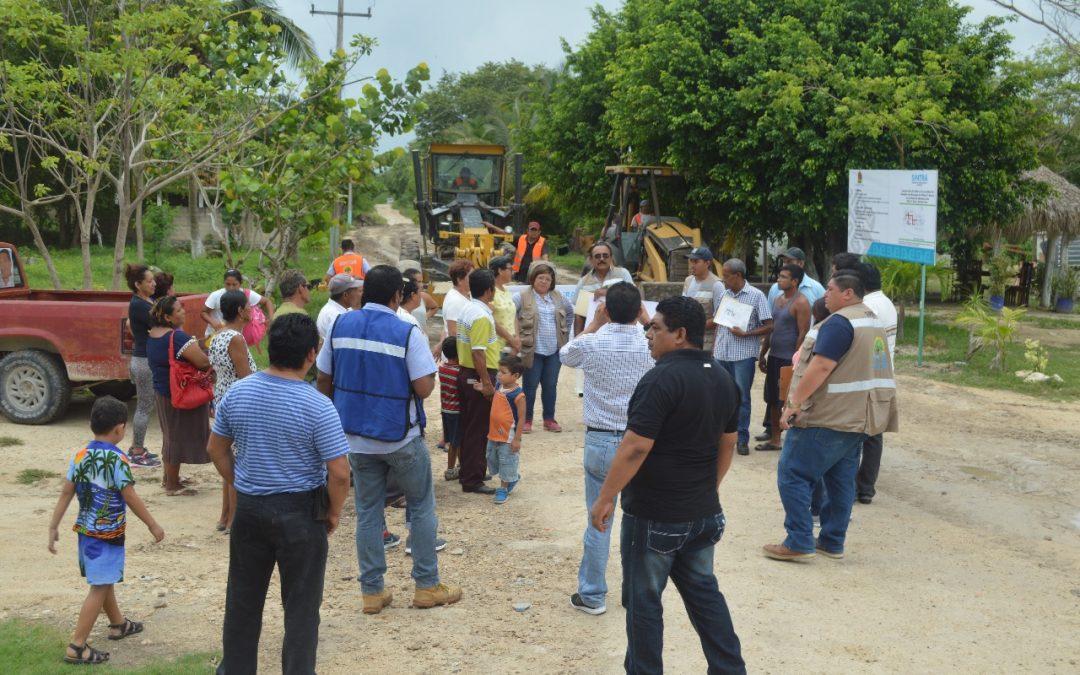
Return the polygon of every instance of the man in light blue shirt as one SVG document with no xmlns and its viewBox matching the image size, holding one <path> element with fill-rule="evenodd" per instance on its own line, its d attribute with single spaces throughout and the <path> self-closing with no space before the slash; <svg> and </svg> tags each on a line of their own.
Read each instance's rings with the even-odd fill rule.
<svg viewBox="0 0 1080 675">
<path fill-rule="evenodd" d="M 726 297 L 752 308 L 746 329 L 718 325 L 712 354 L 714 359 L 733 377 L 740 391 L 741 399 L 738 428 L 737 453 L 746 456 L 749 452 L 749 425 L 751 413 L 750 389 L 752 385 L 762 337 L 768 335 L 772 329 L 772 318 L 771 307 L 762 292 L 747 282 L 745 264 L 740 259 L 729 259 L 722 267 L 723 282 L 716 283 L 713 304 L 714 316 Z"/>
<path fill-rule="evenodd" d="M 821 283 L 811 277 L 806 273 L 798 289 L 808 300 L 811 306 L 819 299 L 824 297 L 825 290 Z M 792 247 L 780 256 L 780 265 L 795 264 L 805 269 L 806 256 L 802 249 L 796 247 Z M 767 295 L 770 308 L 782 292 L 779 288 L 778 283 L 774 282 Z"/>
<path fill-rule="evenodd" d="M 390 477 L 404 492 L 411 519 L 412 576 L 417 586 L 412 605 L 423 609 L 460 601 L 462 589 L 440 583 L 436 550 L 437 521 L 429 453 L 422 439 L 422 401 L 432 393 L 437 369 L 426 337 L 414 326 L 404 329 L 395 313 L 403 294 L 404 283 L 400 271 L 387 265 L 377 265 L 366 274 L 363 308 L 340 317 L 317 357 L 318 390 L 335 400 L 348 441 L 357 515 L 356 540 L 364 614 L 376 614 L 392 602 L 392 594 L 384 585 L 386 565 L 383 537 L 387 481 Z M 345 364 L 356 364 L 352 372 Z"/>
</svg>

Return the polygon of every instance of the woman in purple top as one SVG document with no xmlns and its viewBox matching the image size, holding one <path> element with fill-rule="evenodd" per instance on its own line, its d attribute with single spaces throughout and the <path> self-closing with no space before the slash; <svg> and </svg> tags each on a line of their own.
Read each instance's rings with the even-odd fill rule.
<svg viewBox="0 0 1080 675">
<path fill-rule="evenodd" d="M 197 494 L 180 475 L 180 464 L 205 464 L 211 462 L 206 450 L 209 437 L 209 404 L 188 411 L 172 407 L 170 385 L 170 336 L 172 340 L 175 358 L 179 361 L 186 361 L 201 370 L 209 370 L 211 363 L 196 339 L 180 329 L 185 320 L 185 309 L 176 296 L 166 296 L 155 303 L 151 313 L 154 325 L 149 332 L 147 343 L 147 357 L 151 370 L 158 414 L 163 436 L 164 474 L 163 485 L 168 496 Z"/>
</svg>

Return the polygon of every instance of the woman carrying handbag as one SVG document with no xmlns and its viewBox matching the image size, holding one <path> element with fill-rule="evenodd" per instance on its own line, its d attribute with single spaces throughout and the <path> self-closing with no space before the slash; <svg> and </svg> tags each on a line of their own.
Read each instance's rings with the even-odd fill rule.
<svg viewBox="0 0 1080 675">
<path fill-rule="evenodd" d="M 167 296 L 157 300 L 151 312 L 152 326 L 147 341 L 147 356 L 153 378 L 153 385 L 157 398 L 157 411 L 163 437 L 162 451 L 164 464 L 163 486 L 167 496 L 184 496 L 197 494 L 188 481 L 180 478 L 180 464 L 205 464 L 210 462 L 206 449 L 209 438 L 209 405 L 213 396 L 213 381 L 209 374 L 210 361 L 195 339 L 180 329 L 185 319 L 185 309 L 176 296 Z"/>
</svg>

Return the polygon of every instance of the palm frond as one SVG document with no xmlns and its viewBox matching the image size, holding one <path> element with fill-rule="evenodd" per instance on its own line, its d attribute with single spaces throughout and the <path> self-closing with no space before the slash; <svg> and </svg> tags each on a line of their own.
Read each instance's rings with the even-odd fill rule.
<svg viewBox="0 0 1080 675">
<path fill-rule="evenodd" d="M 257 11 L 261 12 L 264 23 L 278 26 L 281 30 L 278 36 L 279 45 L 286 55 L 288 64 L 295 67 L 306 61 L 317 59 L 317 54 L 312 38 L 293 21 L 281 12 L 275 0 L 227 0 L 226 5 L 227 9 L 233 13 L 239 13 Z"/>
</svg>

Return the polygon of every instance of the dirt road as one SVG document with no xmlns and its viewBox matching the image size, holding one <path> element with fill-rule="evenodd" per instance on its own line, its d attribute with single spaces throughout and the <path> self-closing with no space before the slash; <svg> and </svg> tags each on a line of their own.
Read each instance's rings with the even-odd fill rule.
<svg viewBox="0 0 1080 675">
<path fill-rule="evenodd" d="M 1077 672 L 1080 667 L 1076 638 L 1080 633 L 1080 404 L 1049 404 L 1015 394 L 974 390 L 901 374 L 902 432 L 887 436 L 878 496 L 870 506 L 856 505 L 845 560 L 793 565 L 764 559 L 759 546 L 781 540 L 783 515 L 775 485 L 775 452 L 738 457 L 720 492 L 729 527 L 716 552 L 716 575 L 728 600 L 751 672 Z M 464 586 L 466 596 L 458 606 L 425 611 L 410 609 L 409 559 L 400 547 L 388 553 L 388 585 L 395 593 L 394 607 L 375 617 L 362 616 L 352 532 L 355 522 L 351 504 L 331 544 L 322 617 L 320 672 L 620 673 L 625 642 L 617 542 L 609 567 L 609 613 L 597 618 L 570 609 L 585 522 L 581 460 L 584 428 L 570 370 L 563 372 L 557 415 L 566 432 L 526 435 L 522 459 L 523 481 L 506 505 L 498 507 L 441 479 L 445 456 L 433 446 L 440 429 L 429 428 L 441 533 L 451 543 L 439 560 L 443 579 Z M 208 465 L 184 470 L 198 481 L 198 496 L 168 498 L 159 487 L 160 471 L 138 470 L 139 490 L 168 535 L 159 546 L 133 517 L 129 533 L 127 579 L 117 590 L 123 609 L 148 625 L 141 639 L 110 646 L 117 665 L 133 665 L 153 657 L 220 649 L 228 548 L 226 537 L 213 531 L 220 503 L 217 474 Z M 23 468 L 64 470 L 74 448 L 87 440 L 89 403 L 75 402 L 63 420 L 39 429 L 0 422 L 0 432 L 25 442 L 0 454 L 1 568 L 0 619 L 19 617 L 70 629 L 86 589 L 79 580 L 69 512 L 56 558 L 45 551 L 47 522 L 61 482 L 55 477 L 25 487 L 14 480 Z M 674 588 L 668 586 L 665 657 L 669 673 L 705 672 L 700 649 Z M 264 672 L 277 672 L 283 623 L 276 590 L 270 591 L 260 657 Z M 391 529 L 404 535 L 402 511 L 389 511 Z M 754 391 L 754 419 L 760 419 L 760 377 Z M 397 248 L 365 248 L 375 261 Z M 155 423 L 147 440 L 151 448 L 161 447 Z M 532 603 L 523 614 L 513 610 L 515 602 Z M 429 419 L 438 419 L 434 401 L 428 401 Z M 104 621 L 93 636 L 105 644 Z M 168 606 L 155 609 L 161 591 Z"/>
<path fill-rule="evenodd" d="M 418 226 L 411 220 L 399 212 L 390 204 L 382 203 L 375 206 L 377 213 L 386 221 L 388 225 L 368 226 L 355 230 L 353 234 L 361 251 L 375 262 L 393 264 L 397 262 L 402 242 L 410 240 L 420 243 L 420 234 Z M 580 276 L 580 270 L 570 270 L 556 265 L 557 283 L 564 284 L 575 284 Z"/>
</svg>

